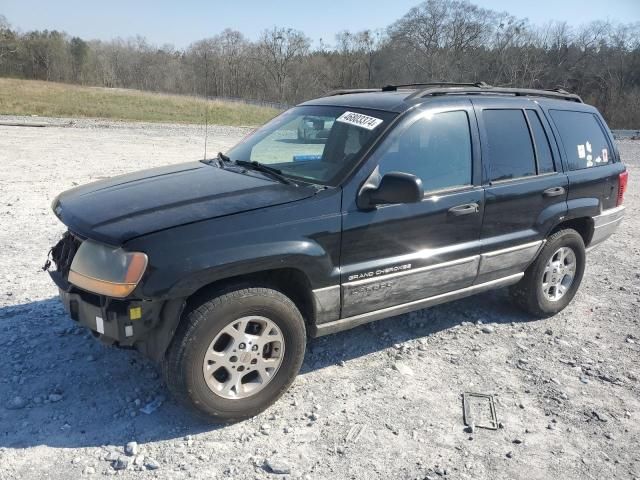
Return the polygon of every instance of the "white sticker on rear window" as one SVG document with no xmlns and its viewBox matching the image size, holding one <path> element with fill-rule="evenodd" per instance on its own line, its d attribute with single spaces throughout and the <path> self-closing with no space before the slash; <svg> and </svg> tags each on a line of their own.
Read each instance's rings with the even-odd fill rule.
<svg viewBox="0 0 640 480">
<path fill-rule="evenodd" d="M 363 114 L 347 111 L 335 120 L 336 121 L 353 125 L 369 130 L 373 130 L 383 122 L 383 120 Z"/>
<path fill-rule="evenodd" d="M 602 154 L 603 162 L 608 163 L 608 149 L 604 148 L 603 150 L 602 148 Z"/>
<path fill-rule="evenodd" d="M 579 144 L 578 146 L 577 144 L 578 156 L 581 159 L 585 158 L 586 154 L 585 151 L 585 147 L 583 144 Z"/>
</svg>

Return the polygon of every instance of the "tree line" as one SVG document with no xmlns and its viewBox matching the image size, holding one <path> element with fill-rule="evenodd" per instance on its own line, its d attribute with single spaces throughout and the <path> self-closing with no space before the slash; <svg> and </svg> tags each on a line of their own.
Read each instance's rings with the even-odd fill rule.
<svg viewBox="0 0 640 480">
<path fill-rule="evenodd" d="M 240 32 L 229 29 L 180 49 L 167 45 L 152 45 L 143 37 L 106 41 L 81 39 L 56 30 L 19 32 L 0 14 L 0 76 L 194 95 L 226 96 L 293 104 L 337 88 L 360 88 L 402 83 L 438 81 L 469 82 L 484 81 L 493 85 L 544 88 L 561 87 L 581 95 L 584 100 L 597 106 L 614 128 L 640 128 L 640 23 L 619 23 L 596 21 L 578 27 L 564 22 L 552 22 L 541 27 L 507 13 L 494 11 L 460 0 L 428 0 L 411 9 L 382 31 L 339 32 L 331 44 L 321 41 L 315 44 L 302 32 L 289 28 L 274 27 L 266 30 L 253 42 Z"/>
</svg>

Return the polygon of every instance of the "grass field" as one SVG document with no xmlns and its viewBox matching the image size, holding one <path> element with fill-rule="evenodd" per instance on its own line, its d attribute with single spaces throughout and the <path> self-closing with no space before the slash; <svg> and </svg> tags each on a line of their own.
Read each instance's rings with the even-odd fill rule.
<svg viewBox="0 0 640 480">
<path fill-rule="evenodd" d="M 40 81 L 0 78 L 0 115 L 34 115 L 52 117 L 86 117 L 118 120 L 201 124 L 205 122 L 205 100 L 187 96 L 158 94 L 133 90 L 88 87 Z M 208 101 L 209 124 L 226 125 L 259 125 L 272 118 L 279 112 L 275 109 L 232 102 Z"/>
</svg>

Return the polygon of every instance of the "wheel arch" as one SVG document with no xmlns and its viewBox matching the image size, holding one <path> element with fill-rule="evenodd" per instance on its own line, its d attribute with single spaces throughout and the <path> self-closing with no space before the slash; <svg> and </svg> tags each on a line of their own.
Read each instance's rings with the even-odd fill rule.
<svg viewBox="0 0 640 480">
<path fill-rule="evenodd" d="M 160 362 L 163 358 L 173 340 L 176 331 L 186 313 L 214 296 L 221 295 L 235 289 L 246 287 L 262 287 L 271 288 L 278 291 L 291 299 L 300 312 L 308 328 L 315 324 L 316 312 L 310 280 L 302 270 L 290 267 L 285 267 L 242 274 L 216 280 L 202 286 L 186 297 L 168 300 L 163 309 L 160 323 L 143 342 L 136 345 L 139 350 L 154 361 Z"/>
<path fill-rule="evenodd" d="M 563 220 L 552 228 L 548 235 L 549 236 L 563 229 L 570 228 L 575 230 L 580 234 L 586 247 L 590 244 L 594 231 L 594 221 L 592 217 L 584 216 L 585 217 L 580 217 Z"/>
<path fill-rule="evenodd" d="M 302 315 L 307 325 L 315 323 L 315 307 L 310 279 L 302 270 L 292 267 L 283 267 L 236 275 L 216 280 L 202 286 L 186 298 L 185 311 L 213 297 L 235 289 L 249 286 L 273 288 L 291 299 Z"/>
</svg>

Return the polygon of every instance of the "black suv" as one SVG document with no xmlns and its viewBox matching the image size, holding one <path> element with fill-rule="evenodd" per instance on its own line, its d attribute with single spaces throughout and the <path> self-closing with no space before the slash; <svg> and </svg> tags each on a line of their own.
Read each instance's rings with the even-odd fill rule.
<svg viewBox="0 0 640 480">
<path fill-rule="evenodd" d="M 53 201 L 53 210 L 69 230 L 50 253 L 57 269 L 50 272 L 71 317 L 108 343 L 135 348 L 163 365 L 168 386 L 175 396 L 202 413 L 223 421 L 253 416 L 271 404 L 291 385 L 302 363 L 307 338 L 336 332 L 369 322 L 508 285 L 516 303 L 538 317 L 561 311 L 573 298 L 585 273 L 585 252 L 610 236 L 622 221 L 627 174 L 611 133 L 597 110 L 566 91 L 496 88 L 481 84 L 422 84 L 395 86 L 374 90 L 338 91 L 287 110 L 216 159 L 163 167 L 105 180 L 62 193 Z M 327 135 L 299 135 L 300 128 L 318 123 Z"/>
</svg>

